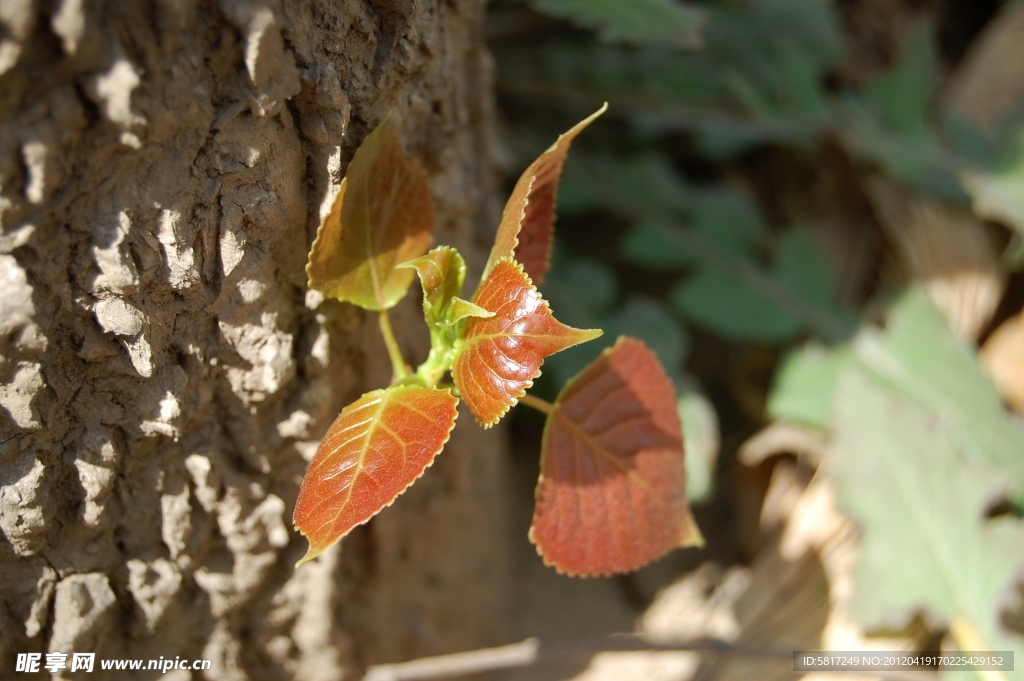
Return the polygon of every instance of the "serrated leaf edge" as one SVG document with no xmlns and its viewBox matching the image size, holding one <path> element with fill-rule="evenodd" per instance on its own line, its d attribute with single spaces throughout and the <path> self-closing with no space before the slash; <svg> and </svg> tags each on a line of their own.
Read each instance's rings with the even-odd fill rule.
<svg viewBox="0 0 1024 681">
<path fill-rule="evenodd" d="M 532 522 L 528 532 L 528 538 L 544 565 L 553 569 L 559 574 L 572 577 L 585 578 L 597 578 L 614 576 L 624 573 L 608 572 L 578 572 L 564 569 L 548 558 L 535 538 Z M 611 353 L 623 342 L 627 340 L 638 342 L 649 351 L 653 352 L 642 339 L 626 335 L 620 335 L 612 346 L 604 349 L 599 356 L 569 379 L 559 392 L 559 397 L 570 388 L 589 367 Z M 678 544 L 676 548 L 703 547 L 706 541 L 692 514 L 687 500 L 687 511 L 690 516 L 694 534 Z M 558 407 L 558 400 L 556 397 L 552 412 L 547 416 L 541 438 L 542 444 L 546 439 L 550 425 Z M 544 477 L 542 460 L 537 482 L 534 489 L 534 498 L 535 504 L 539 497 Z M 635 571 L 660 559 L 665 554 L 662 554 L 635 566 L 631 571 Z"/>
<path fill-rule="evenodd" d="M 347 189 L 347 176 L 341 180 L 338 191 L 333 200 L 329 210 L 321 221 L 317 229 L 316 235 L 307 255 L 307 261 L 304 270 L 307 276 L 307 287 L 317 291 L 328 297 L 334 298 L 315 286 L 311 279 L 312 255 L 316 250 L 321 241 L 322 235 L 328 220 L 335 210 L 342 201 Z"/>
<path fill-rule="evenodd" d="M 488 256 L 483 273 L 482 278 L 485 279 L 501 260 L 506 258 L 513 259 L 520 242 L 519 237 L 529 204 L 529 198 L 537 178 L 535 173 L 529 180 L 525 191 L 522 205 L 515 218 L 516 229 L 512 242 L 510 252 L 495 259 L 495 252 L 494 245 Z M 559 145 L 564 138 L 568 137 L 570 146 L 574 139 L 595 120 L 605 113 L 608 108 L 607 100 L 597 111 L 585 118 L 563 133 L 524 170 L 524 175 L 547 154 L 557 151 Z M 551 256 L 551 244 L 549 244 L 546 255 L 544 273 L 549 269 Z M 496 238 L 500 237 L 501 227 L 505 222 L 506 216 L 503 211 Z M 557 194 L 552 208 L 553 219 L 557 217 Z M 512 200 L 516 195 L 519 181 L 508 201 Z M 552 239 L 554 234 L 554 222 L 552 228 Z M 570 150 L 566 149 L 566 158 Z M 560 182 L 561 168 L 558 181 Z"/>
<path fill-rule="evenodd" d="M 517 394 L 511 395 L 512 401 L 495 419 L 487 423 L 480 421 L 474 412 L 473 417 L 479 425 L 485 429 L 489 429 L 498 423 L 508 412 L 511 408 L 517 405 L 519 400 L 533 385 L 535 379 L 541 375 L 545 357 L 538 366 L 538 373 L 534 378 L 529 380 Z M 492 270 L 506 260 L 512 263 L 525 278 L 530 287 L 535 291 L 542 301 L 543 307 L 554 320 L 558 321 L 551 311 L 549 303 L 540 292 L 521 263 L 508 255 L 499 259 Z M 596 332 L 596 334 L 563 348 L 559 352 L 595 339 L 604 334 L 602 329 L 577 329 L 564 324 L 562 325 L 577 331 L 583 331 Z M 465 344 L 462 338 L 458 338 L 455 343 L 452 363 L 453 367 L 459 353 Z M 483 285 L 485 278 L 478 287 L 478 291 Z"/>
</svg>

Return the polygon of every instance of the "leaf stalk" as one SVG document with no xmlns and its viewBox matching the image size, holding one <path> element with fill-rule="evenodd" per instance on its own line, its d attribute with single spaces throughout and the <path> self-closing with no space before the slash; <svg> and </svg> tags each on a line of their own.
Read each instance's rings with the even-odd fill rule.
<svg viewBox="0 0 1024 681">
<path fill-rule="evenodd" d="M 394 376 L 394 380 L 400 380 L 409 375 L 409 369 L 403 358 L 388 316 L 387 310 L 383 309 L 379 311 L 379 323 L 381 331 L 393 368 Z"/>
<path fill-rule="evenodd" d="M 525 394 L 519 398 L 519 402 L 548 415 L 552 414 L 555 406 L 543 399 L 530 394 Z"/>
</svg>

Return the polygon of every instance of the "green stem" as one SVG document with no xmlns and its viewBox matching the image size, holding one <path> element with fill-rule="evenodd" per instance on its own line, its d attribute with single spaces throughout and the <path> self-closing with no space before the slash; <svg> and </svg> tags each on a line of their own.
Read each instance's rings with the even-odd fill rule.
<svg viewBox="0 0 1024 681">
<path fill-rule="evenodd" d="M 386 310 L 380 310 L 379 315 L 379 323 L 382 334 L 393 368 L 395 380 L 400 380 L 406 377 L 409 373 L 409 369 L 404 360 L 391 326 L 388 315 Z"/>
<path fill-rule="evenodd" d="M 529 394 L 525 394 L 519 398 L 519 402 L 548 415 L 552 414 L 555 408 L 552 404 L 541 398 Z"/>
</svg>

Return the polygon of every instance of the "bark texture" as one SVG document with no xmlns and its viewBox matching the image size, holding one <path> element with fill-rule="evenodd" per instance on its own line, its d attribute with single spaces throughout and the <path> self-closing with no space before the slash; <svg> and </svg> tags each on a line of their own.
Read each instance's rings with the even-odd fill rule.
<svg viewBox="0 0 1024 681">
<path fill-rule="evenodd" d="M 352 679 L 366 664 L 497 642 L 501 638 L 507 580 L 504 474 L 500 435 L 478 429 L 467 412 L 436 465 L 390 508 L 315 562 L 293 569 L 306 543 L 291 527 L 291 506 L 318 439 L 344 404 L 391 377 L 375 318 L 307 291 L 303 266 L 315 229 L 361 139 L 390 111 L 407 149 L 427 167 L 438 212 L 436 241 L 457 246 L 480 271 L 482 247 L 495 224 L 490 68 L 481 38 L 482 3 L 478 0 L 1 0 L 0 10 L 0 632 L 0 678 L 9 675 L 17 652 L 96 652 L 98 658 L 211 658 L 210 679 Z M 409 360 L 425 356 L 426 338 L 415 292 L 395 310 L 394 321 Z M 163 677 L 171 681 L 194 678 L 181 671 Z"/>
</svg>

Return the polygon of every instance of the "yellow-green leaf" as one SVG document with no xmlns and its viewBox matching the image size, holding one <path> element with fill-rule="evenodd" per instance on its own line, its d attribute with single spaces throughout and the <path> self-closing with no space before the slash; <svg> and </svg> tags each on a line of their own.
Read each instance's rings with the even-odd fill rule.
<svg viewBox="0 0 1024 681">
<path fill-rule="evenodd" d="M 385 121 L 367 136 L 352 160 L 333 206 L 321 225 L 311 249 L 306 269 L 310 286 L 326 296 L 353 303 L 371 311 L 391 308 L 405 295 L 414 275 L 413 270 L 395 269 L 397 265 L 422 255 L 430 245 L 434 226 L 434 212 L 426 174 L 418 161 L 403 152 L 396 133 Z"/>
</svg>

